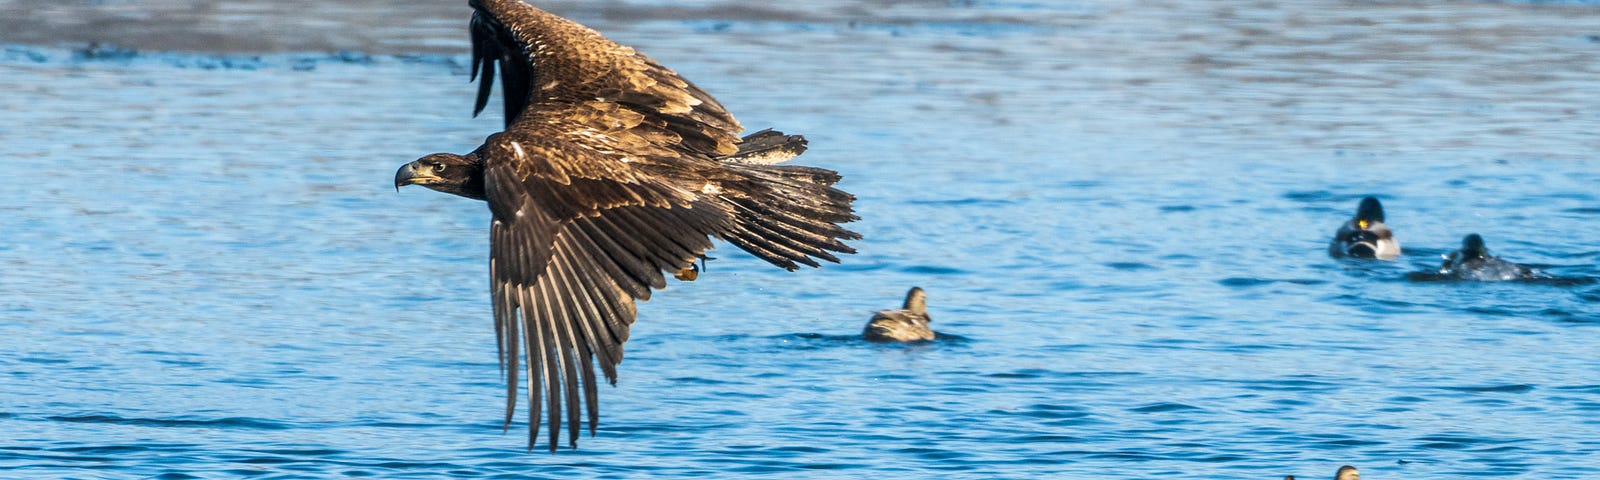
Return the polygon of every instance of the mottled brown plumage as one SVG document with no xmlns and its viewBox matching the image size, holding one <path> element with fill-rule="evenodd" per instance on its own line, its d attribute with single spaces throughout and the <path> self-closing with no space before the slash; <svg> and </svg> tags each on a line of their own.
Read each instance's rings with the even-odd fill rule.
<svg viewBox="0 0 1600 480">
<path fill-rule="evenodd" d="M 931 318 L 926 311 L 926 295 L 920 287 L 912 287 L 908 292 L 901 309 L 877 311 L 863 330 L 863 336 L 866 340 L 878 342 L 906 342 L 934 340 L 938 336 L 930 329 Z"/>
<path fill-rule="evenodd" d="M 501 68 L 507 126 L 531 104 L 546 102 L 586 102 L 597 100 L 655 114 L 667 129 L 680 136 L 670 142 L 689 151 L 720 156 L 736 153 L 741 126 L 714 98 L 696 86 L 632 48 L 613 43 L 595 31 L 517 0 L 470 0 L 476 11 L 471 24 L 474 58 L 474 74 L 481 72 L 486 78 L 479 90 L 476 110 L 482 111 L 490 94 L 488 77 L 493 77 L 497 60 Z"/>
<path fill-rule="evenodd" d="M 1360 474 L 1356 467 L 1346 465 L 1339 468 L 1336 474 L 1335 480 L 1360 480 Z"/>
<path fill-rule="evenodd" d="M 483 109 L 498 71 L 508 126 L 467 155 L 433 154 L 406 165 L 397 172 L 396 185 L 421 184 L 435 190 L 487 201 L 491 212 L 491 290 L 501 363 L 507 374 L 506 426 L 514 413 L 520 372 L 526 366 L 530 416 L 529 448 L 533 447 L 543 413 L 554 451 L 563 422 L 575 447 L 583 405 L 592 435 L 598 419 L 596 363 L 612 384 L 636 313 L 634 302 L 665 286 L 664 272 L 681 272 L 713 246 L 709 237 L 719 237 L 785 270 L 839 259 L 832 253 L 854 253 L 841 240 L 860 236 L 838 225 L 854 220 L 851 195 L 830 186 L 840 178 L 833 170 L 776 164 L 804 152 L 804 138 L 764 130 L 741 140 L 739 123 L 707 93 L 635 50 L 611 42 L 592 30 L 515 0 L 471 0 L 474 76 L 483 75 L 475 110 Z"/>
</svg>

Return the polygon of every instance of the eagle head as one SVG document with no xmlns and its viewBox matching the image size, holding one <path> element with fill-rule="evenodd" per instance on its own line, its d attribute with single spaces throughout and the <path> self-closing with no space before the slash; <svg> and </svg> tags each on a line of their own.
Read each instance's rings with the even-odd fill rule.
<svg viewBox="0 0 1600 480">
<path fill-rule="evenodd" d="M 433 190 L 480 200 L 484 200 L 483 165 L 473 157 L 444 153 L 435 153 L 423 157 L 400 167 L 395 176 L 395 189 L 408 185 L 421 185 Z"/>
</svg>

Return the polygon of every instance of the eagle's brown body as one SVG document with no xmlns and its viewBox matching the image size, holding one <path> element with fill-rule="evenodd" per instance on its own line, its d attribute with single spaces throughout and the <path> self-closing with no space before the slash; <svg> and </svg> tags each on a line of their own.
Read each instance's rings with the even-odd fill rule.
<svg viewBox="0 0 1600 480">
<path fill-rule="evenodd" d="M 406 165 L 397 173 L 396 185 L 421 184 L 439 191 L 487 201 L 491 212 L 491 291 L 502 362 L 508 374 L 507 425 L 514 410 L 519 371 L 525 357 L 530 399 L 530 449 L 544 409 L 553 451 L 564 420 L 573 446 L 579 433 L 580 391 L 592 434 L 598 416 L 596 363 L 613 384 L 638 301 L 666 285 L 663 273 L 687 269 L 718 237 L 786 270 L 838 259 L 831 252 L 854 253 L 839 240 L 860 237 L 838 225 L 854 220 L 851 195 L 830 186 L 840 178 L 832 170 L 776 164 L 804 151 L 804 139 L 764 130 L 741 140 L 739 123 L 711 96 L 656 62 L 587 28 L 516 0 L 471 0 L 474 73 L 484 75 L 476 110 L 485 107 L 495 73 L 500 73 L 507 127 L 468 155 L 433 154 Z"/>
</svg>

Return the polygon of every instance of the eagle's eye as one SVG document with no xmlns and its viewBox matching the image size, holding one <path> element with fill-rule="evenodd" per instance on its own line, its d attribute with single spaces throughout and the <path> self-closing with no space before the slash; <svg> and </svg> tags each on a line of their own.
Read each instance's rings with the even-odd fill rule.
<svg viewBox="0 0 1600 480">
<path fill-rule="evenodd" d="M 442 172 L 446 169 L 446 165 L 438 162 L 433 162 L 432 166 L 436 173 Z"/>
</svg>

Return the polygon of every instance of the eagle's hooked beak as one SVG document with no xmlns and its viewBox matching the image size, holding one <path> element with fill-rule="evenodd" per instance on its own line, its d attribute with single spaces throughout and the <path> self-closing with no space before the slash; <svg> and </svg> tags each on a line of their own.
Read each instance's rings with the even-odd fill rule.
<svg viewBox="0 0 1600 480">
<path fill-rule="evenodd" d="M 433 173 L 431 166 L 414 161 L 403 165 L 397 172 L 395 178 L 395 187 L 397 191 L 403 186 L 433 183 L 443 179 Z"/>
</svg>

